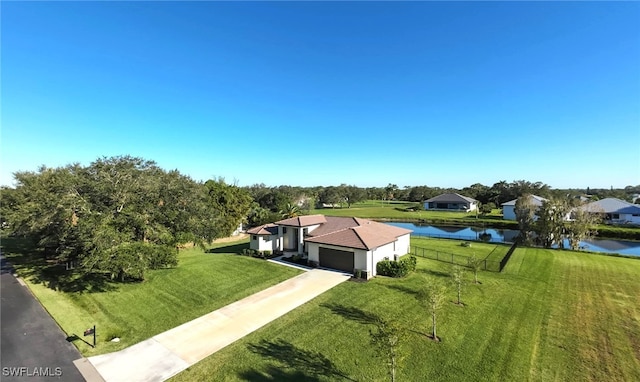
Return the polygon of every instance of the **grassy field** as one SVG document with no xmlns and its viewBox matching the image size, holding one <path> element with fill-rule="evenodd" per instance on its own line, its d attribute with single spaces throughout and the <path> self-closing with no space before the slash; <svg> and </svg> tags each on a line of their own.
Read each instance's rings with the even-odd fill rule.
<svg viewBox="0 0 640 382">
<path fill-rule="evenodd" d="M 95 350 L 78 339 L 74 342 L 83 354 L 87 356 L 119 350 L 252 294 L 300 273 L 294 269 L 273 264 L 266 261 L 232 254 L 248 247 L 248 241 L 214 245 L 210 254 L 198 249 L 180 250 L 178 268 L 150 271 L 145 282 L 132 284 L 110 283 L 102 284 L 93 291 L 62 292 L 52 289 L 53 285 L 42 276 L 41 262 L 29 261 L 11 240 L 2 240 L 3 252 L 17 269 L 18 274 L 24 276 L 31 290 L 68 335 L 77 334 L 82 338 L 83 330 L 96 324 L 99 344 Z M 121 337 L 120 343 L 107 342 L 112 336 Z"/>
<path fill-rule="evenodd" d="M 332 216 L 353 216 L 372 219 L 389 219 L 413 221 L 421 220 L 434 221 L 458 221 L 462 224 L 477 222 L 492 222 L 498 224 L 506 223 L 501 218 L 501 212 L 498 208 L 490 214 L 484 216 L 480 215 L 477 217 L 475 212 L 470 213 L 451 211 L 409 211 L 409 209 L 414 209 L 420 203 L 397 201 L 386 202 L 369 200 L 364 202 L 354 204 L 351 208 L 334 208 L 312 209 L 309 214 L 322 214 Z M 515 222 L 507 221 L 506 224 L 510 226 Z"/>
<path fill-rule="evenodd" d="M 510 247 L 510 244 L 494 243 L 471 242 L 469 247 L 462 246 L 463 241 L 457 240 L 443 239 L 424 237 L 414 237 L 411 238 L 411 245 L 416 247 L 427 248 L 433 251 L 440 251 L 446 253 L 451 253 L 468 257 L 475 256 L 480 259 L 485 259 L 500 262 Z"/>
<path fill-rule="evenodd" d="M 301 381 L 383 381 L 388 380 L 383 362 L 377 359 L 369 344 L 369 333 L 374 316 L 395 317 L 407 330 L 408 335 L 403 345 L 404 360 L 398 374 L 398 381 L 578 381 L 640 381 L 640 260 L 564 251 L 524 248 L 516 251 L 503 273 L 484 272 L 480 274 L 481 285 L 467 284 L 462 295 L 465 308 L 448 302 L 439 315 L 439 333 L 443 341 L 437 344 L 426 337 L 430 329 L 428 316 L 416 297 L 416 292 L 428 278 L 448 279 L 449 264 L 423 259 L 418 259 L 418 270 L 405 279 L 377 278 L 366 283 L 349 282 L 342 284 L 177 375 L 171 381 Z M 450 302 L 455 298 L 451 290 Z"/>
<path fill-rule="evenodd" d="M 481 265 L 481 269 L 495 272 L 500 272 L 500 263 L 505 256 L 511 246 L 511 244 L 475 242 L 467 242 L 460 240 L 443 239 L 413 236 L 411 240 L 411 253 L 419 257 L 423 257 L 466 266 L 470 258 L 474 256 L 480 260 L 484 260 Z M 469 246 L 462 246 L 465 242 Z"/>
</svg>

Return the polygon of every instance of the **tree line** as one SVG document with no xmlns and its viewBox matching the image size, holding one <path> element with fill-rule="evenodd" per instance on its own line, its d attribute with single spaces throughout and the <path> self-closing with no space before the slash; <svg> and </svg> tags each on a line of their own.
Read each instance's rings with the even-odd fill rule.
<svg viewBox="0 0 640 382">
<path fill-rule="evenodd" d="M 509 182 L 503 180 L 488 186 L 478 183 L 460 189 L 452 188 L 432 187 L 427 185 L 398 187 L 398 185 L 389 183 L 386 187 L 359 187 L 355 185 L 342 184 L 337 186 L 298 187 L 285 185 L 273 187 L 269 187 L 264 184 L 255 184 L 244 188 L 251 194 L 255 203 L 252 209 L 251 221 L 258 224 L 269 221 L 282 216 L 282 212 L 290 211 L 293 206 L 297 206 L 302 214 L 316 207 L 328 207 L 349 208 L 355 203 L 367 200 L 423 202 L 428 199 L 444 193 L 458 193 L 476 199 L 488 210 L 492 208 L 499 208 L 501 204 L 527 194 L 533 194 L 546 198 L 553 198 L 574 197 L 582 195 L 590 195 L 592 201 L 608 197 L 614 197 L 631 202 L 635 201 L 634 196 L 640 194 L 640 186 L 628 186 L 622 189 L 553 189 L 545 183 L 520 180 Z"/>
</svg>

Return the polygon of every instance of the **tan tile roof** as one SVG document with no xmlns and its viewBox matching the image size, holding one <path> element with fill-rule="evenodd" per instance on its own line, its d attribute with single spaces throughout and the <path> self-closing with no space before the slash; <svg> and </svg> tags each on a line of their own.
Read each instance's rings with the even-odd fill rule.
<svg viewBox="0 0 640 382">
<path fill-rule="evenodd" d="M 325 223 L 326 219 L 324 215 L 306 215 L 304 216 L 300 216 L 292 218 L 282 220 L 275 222 L 275 224 L 282 225 L 298 227 L 302 227 L 320 224 Z"/>
<path fill-rule="evenodd" d="M 247 230 L 248 235 L 249 234 L 258 235 L 274 235 L 278 233 L 278 226 L 274 224 L 270 223 L 265 225 L 260 226 Z"/>
<path fill-rule="evenodd" d="M 413 231 L 372 221 L 366 219 L 354 218 L 349 218 L 327 217 L 327 223 L 322 225 L 311 233 L 312 236 L 304 239 L 309 242 L 347 247 L 352 248 L 369 250 L 394 241 L 400 236 L 411 233 Z"/>
<path fill-rule="evenodd" d="M 310 231 L 309 236 L 319 236 L 331 233 L 342 230 L 347 228 L 359 226 L 360 225 L 356 219 L 351 217 L 343 217 L 325 216 L 326 222 L 322 224 L 311 232 Z"/>
</svg>

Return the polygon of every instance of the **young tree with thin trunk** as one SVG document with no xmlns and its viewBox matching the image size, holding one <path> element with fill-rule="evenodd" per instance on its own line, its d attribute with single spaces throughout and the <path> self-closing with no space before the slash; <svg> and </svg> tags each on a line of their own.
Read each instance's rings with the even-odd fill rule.
<svg viewBox="0 0 640 382">
<path fill-rule="evenodd" d="M 537 207 L 534 203 L 532 195 L 526 194 L 517 199 L 515 204 L 514 211 L 520 232 L 519 239 L 525 245 L 531 245 L 532 241 L 531 234 L 534 228 Z"/>
<path fill-rule="evenodd" d="M 572 250 L 579 250 L 579 242 L 594 236 L 597 232 L 596 227 L 602 221 L 603 211 L 593 209 L 589 210 L 587 206 L 582 207 L 579 207 L 573 210 L 571 214 L 571 221 L 567 222 L 566 229 L 569 244 Z"/>
<path fill-rule="evenodd" d="M 478 278 L 478 273 L 482 267 L 483 263 L 483 260 L 479 258 L 474 255 L 473 255 L 466 261 L 468 261 L 468 265 L 470 269 L 474 272 L 474 283 L 477 284 L 479 283 Z"/>
<path fill-rule="evenodd" d="M 377 354 L 382 358 L 386 360 L 389 370 L 389 374 L 391 382 L 396 382 L 396 370 L 401 360 L 400 351 L 400 346 L 404 333 L 404 332 L 395 321 L 386 320 L 379 318 L 375 323 L 375 330 L 370 330 L 371 343 L 375 346 Z"/>
<path fill-rule="evenodd" d="M 441 309 L 446 298 L 447 291 L 446 286 L 439 282 L 433 281 L 429 281 L 419 293 L 418 298 L 425 306 L 432 319 L 432 331 L 431 338 L 435 341 L 439 341 L 439 337 L 437 337 L 437 312 Z"/>
<path fill-rule="evenodd" d="M 464 269 L 458 265 L 454 265 L 451 270 L 452 283 L 456 289 L 457 293 L 457 305 L 463 305 L 461 301 L 461 293 L 462 287 L 464 283 Z"/>
<path fill-rule="evenodd" d="M 537 211 L 539 218 L 536 222 L 535 227 L 535 231 L 537 235 L 537 241 L 546 248 L 550 248 L 556 244 L 559 248 L 564 248 L 564 240 L 566 217 L 570 210 L 570 206 L 568 200 L 564 199 L 553 198 L 543 202 L 541 207 Z"/>
</svg>

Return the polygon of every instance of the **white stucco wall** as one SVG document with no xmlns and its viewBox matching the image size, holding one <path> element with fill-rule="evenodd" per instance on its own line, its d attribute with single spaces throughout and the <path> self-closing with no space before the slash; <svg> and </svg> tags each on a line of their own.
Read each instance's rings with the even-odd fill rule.
<svg viewBox="0 0 640 382">
<path fill-rule="evenodd" d="M 314 243 L 308 243 L 308 260 L 319 262 L 319 248 L 322 247 L 345 251 L 349 251 L 354 253 L 354 268 L 357 269 L 368 271 L 370 277 L 376 276 L 376 263 L 387 257 L 391 260 L 395 259 L 395 255 L 402 256 L 410 252 L 410 233 L 400 237 L 394 242 L 384 245 L 368 251 L 366 250 L 349 248 L 337 246 Z"/>
<path fill-rule="evenodd" d="M 320 226 L 320 224 L 316 224 L 318 225 L 313 225 L 308 227 L 304 227 L 302 228 L 306 228 L 308 229 L 307 232 L 310 233 L 314 230 Z"/>
<path fill-rule="evenodd" d="M 397 239 L 398 240 L 396 246 L 396 253 L 400 256 L 402 256 L 410 252 L 410 234 L 407 234 L 402 236 Z"/>
<path fill-rule="evenodd" d="M 308 249 L 308 260 L 310 261 L 314 261 L 319 263 L 319 244 L 317 243 L 307 243 Z"/>
<path fill-rule="evenodd" d="M 516 220 L 515 211 L 514 212 L 515 206 L 511 205 L 505 205 L 507 206 L 503 206 L 503 219 L 506 220 Z"/>
<path fill-rule="evenodd" d="M 277 235 L 251 235 L 250 244 L 250 249 L 261 251 L 270 250 L 268 251 L 273 251 L 277 249 Z M 253 238 L 256 237 L 256 239 Z"/>
<path fill-rule="evenodd" d="M 280 226 L 278 231 L 282 233 L 283 243 L 283 250 L 292 249 L 293 249 L 297 248 L 297 244 L 295 240 L 295 235 L 296 229 L 295 227 L 285 226 Z M 286 229 L 286 233 L 283 233 L 285 229 Z"/>
<path fill-rule="evenodd" d="M 633 224 L 640 224 L 640 216 L 634 216 L 631 214 L 620 214 L 620 220 L 626 222 Z"/>
</svg>

